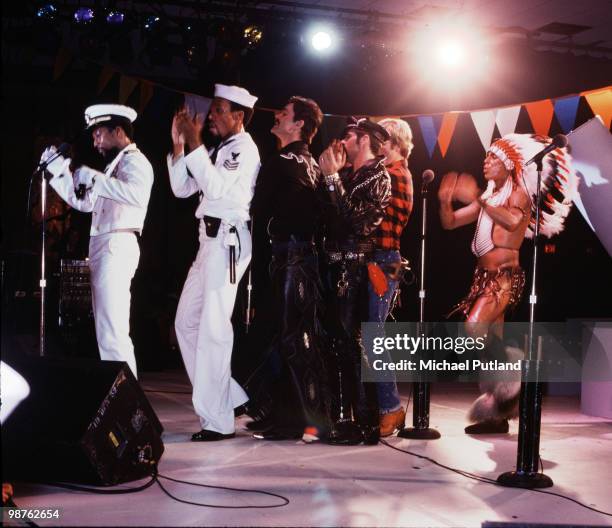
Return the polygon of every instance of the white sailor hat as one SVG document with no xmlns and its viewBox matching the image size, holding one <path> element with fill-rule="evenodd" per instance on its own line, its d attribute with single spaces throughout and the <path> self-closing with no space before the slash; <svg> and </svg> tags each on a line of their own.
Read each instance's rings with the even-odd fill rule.
<svg viewBox="0 0 612 528">
<path fill-rule="evenodd" d="M 244 88 L 236 86 L 231 86 L 220 84 L 215 84 L 214 96 L 217 97 L 223 98 L 241 105 L 248 108 L 253 108 L 258 98 L 252 95 Z"/>
<path fill-rule="evenodd" d="M 97 104 L 88 107 L 85 111 L 84 115 L 87 129 L 91 127 L 110 120 L 115 117 L 120 117 L 125 118 L 132 122 L 137 118 L 137 112 L 132 108 L 124 105 L 112 104 Z"/>
</svg>

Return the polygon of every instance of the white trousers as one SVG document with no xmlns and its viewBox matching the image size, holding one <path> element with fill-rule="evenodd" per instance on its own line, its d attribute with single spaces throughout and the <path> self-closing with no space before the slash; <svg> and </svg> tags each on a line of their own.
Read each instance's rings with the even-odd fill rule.
<svg viewBox="0 0 612 528">
<path fill-rule="evenodd" d="M 231 285 L 229 274 L 229 250 L 225 243 L 226 224 L 222 224 L 217 237 L 209 238 L 204 232 L 200 232 L 200 245 L 197 256 L 190 269 L 178 305 L 175 326 L 178 341 L 186 370 L 193 387 L 193 406 L 203 429 L 229 434 L 234 432 L 234 408 L 243 404 L 249 399 L 244 390 L 231 376 L 231 359 L 233 344 L 233 330 L 231 318 L 234 307 L 238 284 L 250 261 L 252 251 L 250 234 L 246 226 L 238 229 L 241 247 L 236 249 L 236 283 Z"/>
<path fill-rule="evenodd" d="M 100 235 L 91 237 L 89 247 L 89 259 L 92 299 L 97 339 L 101 360 L 126 361 L 137 378 L 137 370 L 133 344 L 130 337 L 130 322 L 131 282 L 138 266 L 140 251 L 136 235 L 128 232 L 119 232 Z"/>
<path fill-rule="evenodd" d="M 0 397 L 1 401 L 0 410 L 0 424 L 4 424 L 5 421 L 15 409 L 30 393 L 30 388 L 28 382 L 16 371 L 11 367 L 2 361 L 0 364 Z"/>
</svg>

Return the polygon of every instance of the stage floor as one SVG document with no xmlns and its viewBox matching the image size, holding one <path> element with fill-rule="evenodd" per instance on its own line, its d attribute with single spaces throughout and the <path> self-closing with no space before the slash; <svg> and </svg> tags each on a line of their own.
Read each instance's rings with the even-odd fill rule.
<svg viewBox="0 0 612 528">
<path fill-rule="evenodd" d="M 254 440 L 244 428 L 247 418 L 237 420 L 237 438 L 215 443 L 192 443 L 189 436 L 200 428 L 191 407 L 188 382 L 181 371 L 143 374 L 141 381 L 163 425 L 165 450 L 159 469 L 161 475 L 211 485 L 264 490 L 285 496 L 291 501 L 287 506 L 266 509 L 261 506 L 279 504 L 281 500 L 269 496 L 193 487 L 162 479 L 162 484 L 173 494 L 187 501 L 229 506 L 260 506 L 259 508 L 233 509 L 201 507 L 175 502 L 156 485 L 138 493 L 108 496 L 68 491 L 48 486 L 16 483 L 14 501 L 21 508 L 61 508 L 61 520 L 36 522 L 42 526 L 424 526 L 434 527 L 479 526 L 484 521 L 612 526 L 612 518 L 585 509 L 565 499 L 531 491 L 504 488 L 471 480 L 417 457 L 399 452 L 385 445 L 345 447 L 305 444 L 300 441 L 269 442 Z M 601 510 L 612 511 L 612 422 L 580 414 L 578 397 L 553 396 L 545 398 L 541 444 L 541 453 L 545 472 L 556 484 L 548 491 L 563 494 Z M 389 437 L 390 445 L 430 457 L 444 465 L 492 478 L 515 467 L 518 423 L 511 423 L 511 434 L 472 438 L 463 433 L 466 410 L 476 394 L 476 387 L 458 384 L 432 387 L 431 425 L 442 433 L 441 440 L 419 441 Z M 407 401 L 409 385 L 401 388 Z M 146 481 L 123 485 L 131 488 Z"/>
</svg>

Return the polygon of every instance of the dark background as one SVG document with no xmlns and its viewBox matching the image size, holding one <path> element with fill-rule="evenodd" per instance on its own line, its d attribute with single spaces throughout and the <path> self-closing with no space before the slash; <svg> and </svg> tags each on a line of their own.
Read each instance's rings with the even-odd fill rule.
<svg viewBox="0 0 612 528">
<path fill-rule="evenodd" d="M 406 64 L 406 57 L 399 54 L 389 57 L 359 46 L 348 46 L 334 57 L 323 60 L 305 52 L 298 40 L 288 38 L 290 28 L 286 26 L 268 35 L 259 48 L 233 57 L 230 61 L 214 58 L 190 78 L 173 74 L 172 63 L 154 75 L 137 75 L 157 83 L 152 98 L 136 122 L 136 142 L 154 166 L 155 180 L 141 244 L 141 262 L 133 284 L 132 329 L 140 368 L 160 369 L 181 364 L 172 336 L 174 312 L 185 275 L 197 249 L 196 199 L 180 200 L 173 197 L 169 185 L 165 159 L 170 147 L 170 124 L 173 111 L 182 103 L 184 91 L 211 97 L 214 82 L 239 82 L 259 97 L 258 107 L 279 108 L 290 95 L 299 94 L 316 99 L 326 114 L 408 115 L 494 107 L 565 95 L 612 84 L 610 60 L 564 53 L 533 51 L 523 44 L 498 48 L 496 60 L 504 63 L 493 79 L 453 97 L 444 95 L 440 86 L 424 86 Z M 33 33 L 9 31 L 3 17 L 2 126 L 2 203 L 3 315 L 14 321 L 3 329 L 18 335 L 38 335 L 37 307 L 34 296 L 28 308 L 16 307 L 11 283 L 28 284 L 33 296 L 37 286 L 39 249 L 33 220 L 26 217 L 29 177 L 46 145 L 70 139 L 79 160 L 101 169 L 101 161 L 91 148 L 91 138 L 83 132 L 83 108 L 96 102 L 117 102 L 119 75 L 115 76 L 101 94 L 96 92 L 101 67 L 108 63 L 123 73 L 133 74 L 129 65 L 124 67 L 106 57 L 94 57 L 77 49 L 71 64 L 57 80 L 53 80 L 53 64 L 58 42 L 46 43 Z M 433 168 L 437 176 L 430 189 L 426 319 L 440 321 L 469 286 L 474 260 L 469 248 L 474 226 L 444 233 L 438 219 L 436 192 L 442 174 L 451 169 L 473 173 L 481 182 L 484 151 L 468 114 L 462 114 L 444 159 L 437 148 L 430 160 L 415 118 L 407 118 L 413 129 L 415 147 L 409 163 L 415 186 L 415 208 L 402 240 L 402 251 L 418 274 L 421 205 L 419 191 L 422 171 Z M 537 319 L 541 321 L 563 321 L 569 318 L 604 318 L 612 316 L 612 260 L 575 208 L 568 218 L 565 232 L 553 239 L 539 261 Z M 262 351 L 264 338 L 242 337 L 243 290 L 237 303 L 236 322 L 237 333 L 236 368 L 245 373 Z M 276 146 L 270 132 L 272 112 L 259 109 L 249 127 L 264 161 Z M 265 321 L 265 239 L 258 238 L 256 252 L 256 320 Z M 413 284 L 402 288 L 402 305 L 395 314 L 399 320 L 416 320 L 418 316 L 417 286 Z M 343 121 L 330 115 L 311 147 L 317 156 Z M 74 211 L 74 223 L 82 234 L 85 249 L 88 235 L 88 216 Z M 531 241 L 524 242 L 520 259 L 530 281 Z M 593 116 L 588 104 L 581 98 L 576 127 Z M 516 132 L 532 132 L 527 112 L 522 108 Z M 517 320 L 528 320 L 527 294 L 513 317 Z M 138 109 L 140 92 L 137 87 L 126 103 Z M 550 136 L 562 131 L 554 116 Z M 20 345 L 35 350 L 36 339 Z"/>
</svg>

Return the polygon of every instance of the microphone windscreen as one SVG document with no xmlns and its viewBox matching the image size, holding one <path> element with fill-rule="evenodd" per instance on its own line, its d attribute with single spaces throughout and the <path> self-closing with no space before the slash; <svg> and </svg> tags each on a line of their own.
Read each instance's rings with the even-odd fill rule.
<svg viewBox="0 0 612 528">
<path fill-rule="evenodd" d="M 66 155 L 70 151 L 71 147 L 72 146 L 68 143 L 63 143 L 58 147 L 57 152 L 62 155 Z"/>
<path fill-rule="evenodd" d="M 568 142 L 567 136 L 566 136 L 562 134 L 557 134 L 553 139 L 553 144 L 558 148 L 563 148 L 567 146 Z"/>
<path fill-rule="evenodd" d="M 434 171 L 430 169 L 428 169 L 423 172 L 422 177 L 422 181 L 424 185 L 431 183 L 435 176 Z"/>
</svg>

